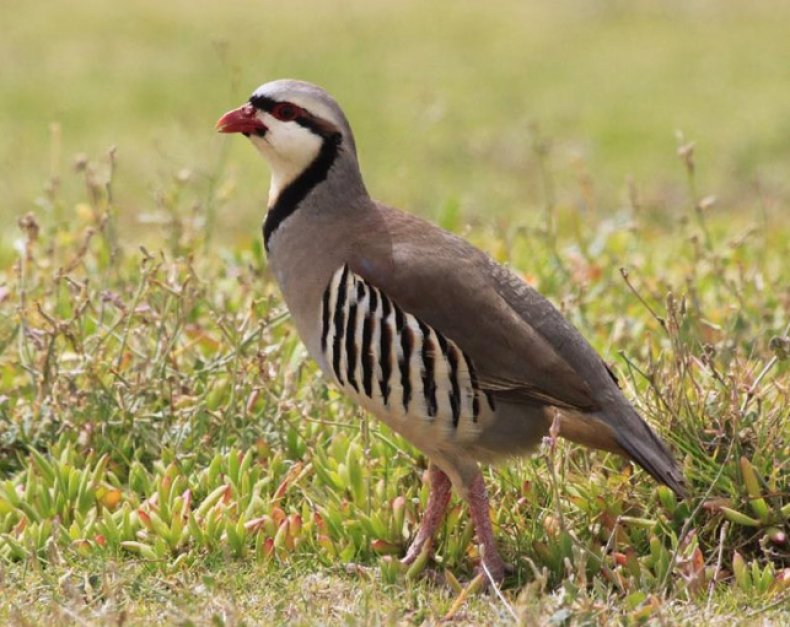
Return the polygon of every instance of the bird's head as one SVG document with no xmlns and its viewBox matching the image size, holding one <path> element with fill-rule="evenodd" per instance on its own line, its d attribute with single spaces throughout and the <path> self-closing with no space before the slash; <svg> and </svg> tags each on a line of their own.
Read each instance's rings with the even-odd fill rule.
<svg viewBox="0 0 790 627">
<path fill-rule="evenodd" d="M 223 115 L 216 124 L 217 130 L 222 133 L 241 133 L 248 137 L 269 163 L 272 171 L 272 187 L 269 195 L 272 200 L 293 181 L 319 159 L 335 158 L 339 152 L 357 160 L 353 136 L 346 118 L 336 101 L 322 89 L 310 83 L 294 80 L 276 80 L 263 85 L 254 91 L 246 104 Z"/>
</svg>

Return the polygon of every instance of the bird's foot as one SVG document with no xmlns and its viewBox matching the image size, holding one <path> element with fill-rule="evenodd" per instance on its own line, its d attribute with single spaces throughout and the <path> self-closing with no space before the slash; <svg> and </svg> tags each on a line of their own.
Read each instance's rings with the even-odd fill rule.
<svg viewBox="0 0 790 627">
<path fill-rule="evenodd" d="M 431 551 L 431 542 L 428 540 L 422 540 L 418 537 L 408 548 L 405 556 L 399 561 L 405 566 L 411 566 L 425 551 L 429 554 L 425 556 L 429 558 Z"/>
<path fill-rule="evenodd" d="M 516 571 L 512 565 L 506 564 L 497 553 L 494 559 L 486 559 L 481 561 L 479 565 L 475 568 L 475 575 L 483 574 L 486 580 L 487 585 L 493 583 L 497 585 L 501 585 L 507 576 L 511 575 Z"/>
</svg>

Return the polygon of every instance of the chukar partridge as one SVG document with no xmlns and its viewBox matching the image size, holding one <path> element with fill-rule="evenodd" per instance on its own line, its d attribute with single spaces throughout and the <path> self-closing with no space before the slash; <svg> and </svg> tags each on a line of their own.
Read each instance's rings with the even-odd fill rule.
<svg viewBox="0 0 790 627">
<path fill-rule="evenodd" d="M 486 569 L 497 580 L 504 578 L 505 566 L 495 547 L 485 487 L 478 463 L 529 452 L 548 434 L 556 415 L 562 436 L 594 448 L 615 452 L 635 461 L 659 481 L 683 495 L 683 477 L 670 452 L 623 395 L 600 356 L 547 300 L 513 273 L 464 240 L 421 219 L 371 199 L 363 181 L 350 125 L 336 101 L 318 86 L 295 80 L 278 80 L 261 85 L 244 105 L 223 115 L 216 125 L 221 133 L 244 133 L 270 164 L 271 181 L 263 235 L 269 262 L 302 340 L 322 371 L 353 399 L 421 449 L 429 459 L 430 496 L 420 528 L 403 561 L 410 564 L 438 530 L 453 486 L 468 503 Z"/>
</svg>

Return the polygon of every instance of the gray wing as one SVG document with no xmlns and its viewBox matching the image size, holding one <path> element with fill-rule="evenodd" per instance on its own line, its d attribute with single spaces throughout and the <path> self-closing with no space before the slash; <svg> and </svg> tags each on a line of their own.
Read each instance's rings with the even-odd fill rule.
<svg viewBox="0 0 790 627">
<path fill-rule="evenodd" d="M 398 305 L 456 343 L 475 365 L 479 387 L 511 405 L 519 403 L 551 405 L 567 410 L 567 437 L 595 447 L 624 453 L 681 495 L 685 492 L 683 477 L 671 453 L 628 402 L 598 354 L 547 300 L 516 276 L 465 241 L 411 215 L 379 205 L 370 224 L 362 225 L 355 240 L 351 262 L 353 270 L 387 293 Z"/>
<path fill-rule="evenodd" d="M 387 243 L 372 242 L 362 233 L 352 263 L 353 270 L 383 290 L 404 309 L 438 330 L 458 344 L 474 363 L 481 388 L 491 391 L 502 400 L 536 402 L 591 412 L 601 408 L 600 396 L 616 387 L 599 356 L 549 302 L 515 275 L 463 240 L 415 217 L 380 206 L 380 218 L 386 223 Z"/>
</svg>

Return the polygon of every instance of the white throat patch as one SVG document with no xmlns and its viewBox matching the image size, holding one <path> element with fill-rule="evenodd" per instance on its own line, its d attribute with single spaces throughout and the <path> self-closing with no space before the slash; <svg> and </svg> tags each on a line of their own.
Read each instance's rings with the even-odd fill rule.
<svg viewBox="0 0 790 627">
<path fill-rule="evenodd" d="M 269 206 L 273 205 L 280 193 L 312 163 L 319 153 L 323 142 L 322 138 L 311 131 L 295 122 L 281 122 L 268 113 L 262 111 L 257 114 L 268 129 L 263 137 L 251 135 L 250 139 L 254 145 L 262 154 L 271 166 L 271 180 L 269 194 Z"/>
</svg>

